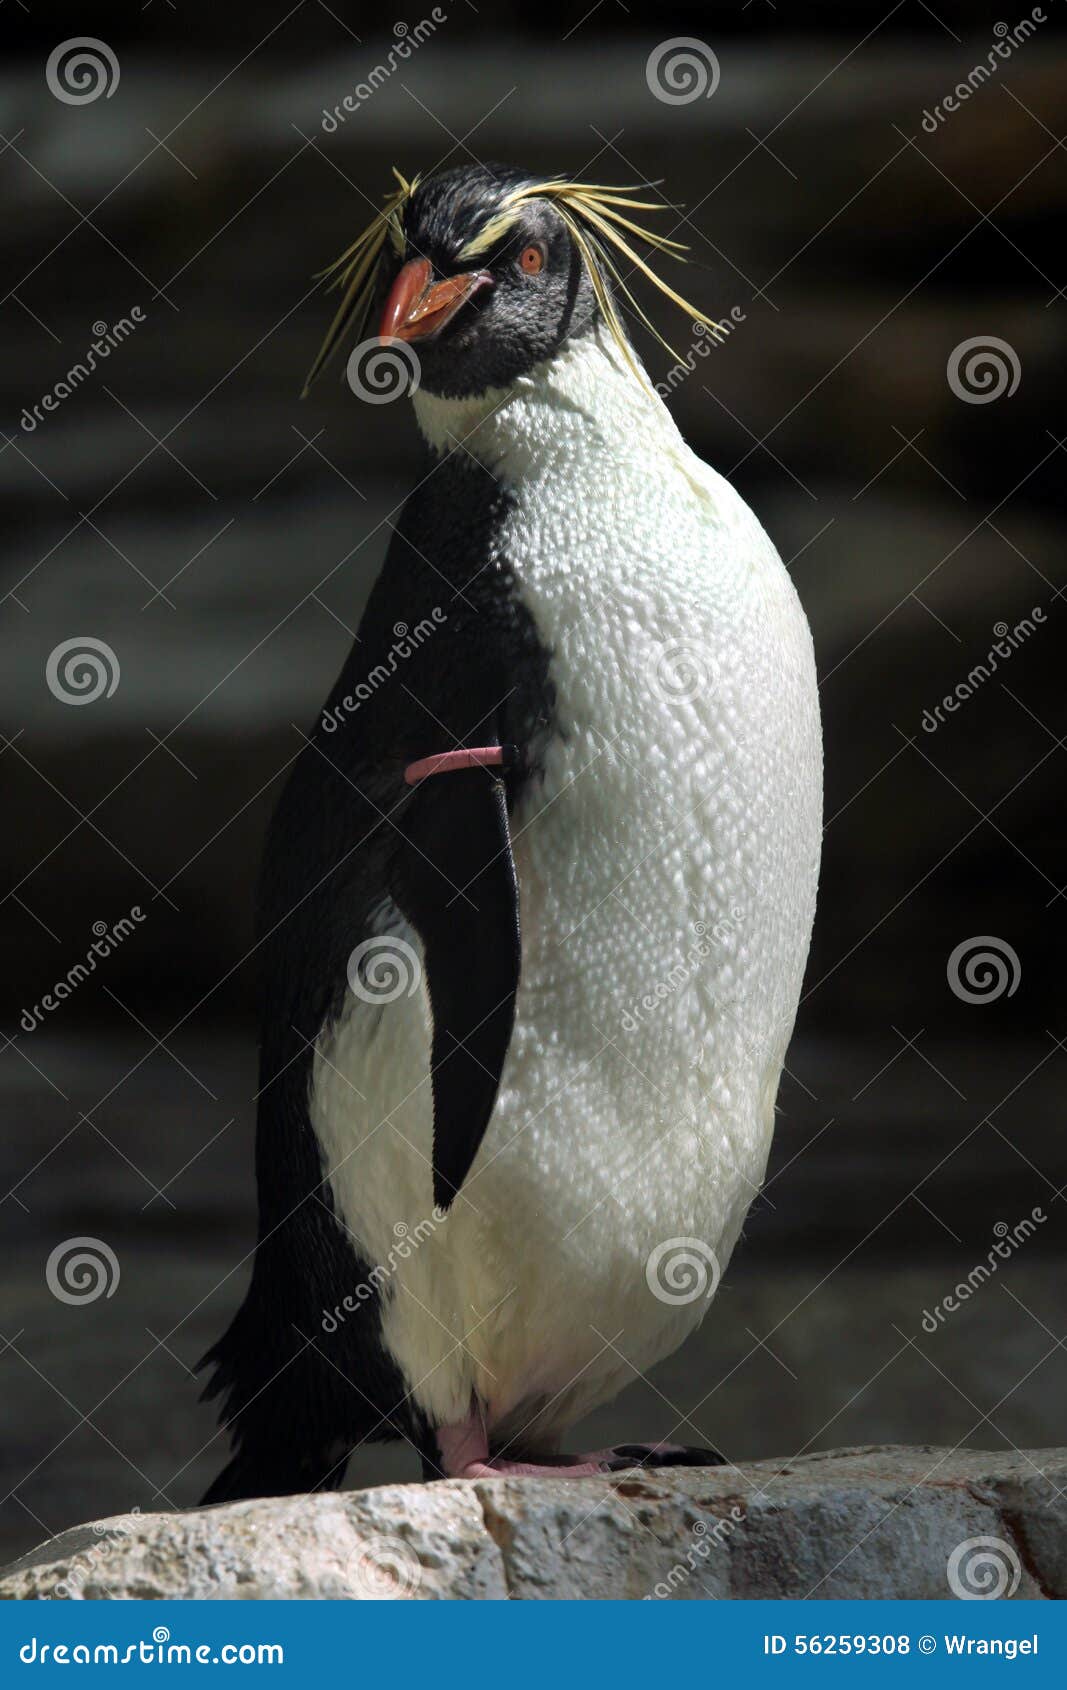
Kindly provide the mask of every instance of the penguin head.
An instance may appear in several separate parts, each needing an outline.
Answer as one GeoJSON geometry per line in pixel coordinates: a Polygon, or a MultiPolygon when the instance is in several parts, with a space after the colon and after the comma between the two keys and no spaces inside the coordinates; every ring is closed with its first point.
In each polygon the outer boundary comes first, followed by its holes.
{"type": "Polygon", "coordinates": [[[341,292],[341,301],[305,384],[305,393],[344,340],[354,340],[361,351],[368,335],[411,345],[423,389],[441,397],[463,399],[506,387],[556,354],[569,341],[603,322],[634,372],[638,367],[621,318],[617,296],[652,328],[630,290],[626,277],[639,273],[691,317],[715,333],[720,326],[674,291],[633,247],[633,239],[679,261],[685,245],[634,221],[632,213],[672,210],[667,201],[630,198],[636,190],[532,176],[508,166],[475,164],[408,181],[394,169],[397,185],[371,223],[324,274],[341,292]]]}
{"type": "Polygon", "coordinates": [[[420,385],[427,391],[447,398],[465,398],[508,386],[557,352],[569,338],[587,332],[600,314],[592,282],[565,220],[548,199],[511,197],[534,186],[532,179],[509,167],[476,165],[446,171],[419,185],[403,209],[401,253],[390,252],[379,281],[377,334],[411,344],[418,358],[420,385]]]}

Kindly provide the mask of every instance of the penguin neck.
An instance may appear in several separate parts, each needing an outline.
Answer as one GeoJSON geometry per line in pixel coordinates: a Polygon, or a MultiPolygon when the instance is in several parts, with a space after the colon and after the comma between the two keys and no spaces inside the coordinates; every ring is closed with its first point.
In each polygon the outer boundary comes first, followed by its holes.
{"type": "Polygon", "coordinates": [[[608,332],[601,327],[568,342],[560,352],[508,386],[465,399],[444,399],[419,389],[414,396],[415,413],[422,434],[436,455],[462,451],[483,464],[494,476],[511,485],[561,474],[577,455],[599,459],[610,478],[613,465],[630,458],[634,438],[640,438],[647,449],[663,451],[680,460],[689,455],[673,420],[640,365],[635,373],[608,332]]]}

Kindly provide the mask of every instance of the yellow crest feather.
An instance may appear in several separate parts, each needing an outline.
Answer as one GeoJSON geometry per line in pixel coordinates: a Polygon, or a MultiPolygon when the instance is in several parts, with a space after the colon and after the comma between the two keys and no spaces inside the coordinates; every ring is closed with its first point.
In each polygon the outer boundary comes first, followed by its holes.
{"type": "Polygon", "coordinates": [[[386,197],[380,210],[371,222],[341,256],[317,274],[319,279],[330,277],[329,289],[341,288],[342,299],[304,384],[302,398],[332,358],[342,340],[351,332],[357,336],[362,333],[372,300],[384,243],[388,237],[399,257],[404,255],[404,234],[400,211],[417,187],[419,179],[417,175],[409,183],[394,165],[393,172],[398,188],[386,197]]]}
{"type": "Polygon", "coordinates": [[[639,374],[608,277],[653,336],[674,356],[679,357],[650,320],[630,290],[610,249],[614,248],[675,305],[704,326],[718,332],[721,326],[667,284],[624,238],[623,229],[664,254],[683,263],[686,246],[622,215],[622,209],[649,212],[677,209],[667,203],[629,198],[634,189],[571,182],[558,178],[522,186],[509,195],[506,204],[509,211],[524,200],[543,198],[549,200],[567,225],[586,266],[598,304],[614,340],[635,373],[639,374]]]}
{"type": "MultiPolygon", "coordinates": [[[[678,209],[666,203],[630,197],[641,187],[623,188],[552,178],[524,184],[508,193],[501,208],[463,248],[458,261],[469,262],[492,248],[517,221],[522,203],[541,199],[550,201],[566,225],[587,272],[606,325],[634,373],[640,375],[613,292],[613,286],[644,325],[673,356],[678,357],[642,309],[621,272],[619,258],[623,259],[694,321],[717,333],[722,327],[672,288],[633,248],[626,236],[632,236],[668,257],[684,263],[687,247],[624,214],[678,209]]],[[[343,289],[343,298],[306,381],[305,394],[350,330],[361,334],[369,310],[385,241],[388,236],[401,257],[405,249],[401,210],[418,186],[418,176],[409,183],[394,166],[398,189],[387,197],[372,223],[322,275],[334,277],[330,285],[343,289]]]]}

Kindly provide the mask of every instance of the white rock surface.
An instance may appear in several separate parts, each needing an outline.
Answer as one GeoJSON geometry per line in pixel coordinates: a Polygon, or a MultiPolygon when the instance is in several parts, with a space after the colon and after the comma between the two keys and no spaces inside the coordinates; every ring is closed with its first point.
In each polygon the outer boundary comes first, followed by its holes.
{"type": "Polygon", "coordinates": [[[0,1596],[7,1599],[151,1598],[518,1599],[941,1598],[967,1593],[1020,1598],[1067,1597],[1067,1450],[1000,1453],[878,1446],[734,1468],[635,1472],[602,1479],[453,1481],[247,1502],[182,1513],[123,1516],[68,1530],[0,1573],[0,1596]]]}

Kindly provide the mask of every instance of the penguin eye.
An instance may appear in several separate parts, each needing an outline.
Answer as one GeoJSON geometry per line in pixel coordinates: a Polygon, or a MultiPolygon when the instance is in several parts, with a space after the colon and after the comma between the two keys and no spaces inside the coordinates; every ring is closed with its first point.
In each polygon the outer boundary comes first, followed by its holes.
{"type": "Polygon", "coordinates": [[[520,268],[524,274],[533,276],[539,274],[544,267],[547,256],[545,247],[539,242],[528,244],[522,251],[518,260],[520,268]]]}

